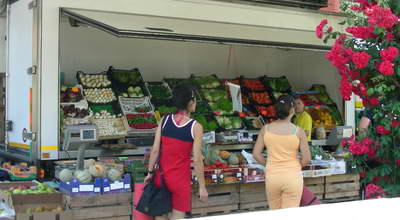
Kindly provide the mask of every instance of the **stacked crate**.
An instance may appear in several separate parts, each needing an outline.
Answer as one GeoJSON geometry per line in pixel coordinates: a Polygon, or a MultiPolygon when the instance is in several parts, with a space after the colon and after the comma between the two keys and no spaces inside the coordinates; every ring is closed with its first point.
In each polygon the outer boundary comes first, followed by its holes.
{"type": "Polygon", "coordinates": [[[360,199],[359,192],[360,188],[360,184],[359,180],[360,178],[358,174],[346,174],[342,175],[337,175],[329,176],[325,177],[325,188],[324,201],[326,202],[349,201],[356,200],[360,199]]]}
{"type": "Polygon", "coordinates": [[[74,220],[130,220],[132,212],[132,193],[128,192],[121,192],[119,193],[100,194],[92,195],[77,195],[73,196],[65,195],[65,202],[67,207],[72,211],[72,215],[74,220]]]}
{"type": "Polygon", "coordinates": [[[215,185],[208,185],[207,188],[209,197],[207,202],[200,202],[198,192],[196,187],[193,191],[192,198],[192,209],[191,216],[205,216],[224,213],[225,214],[238,210],[239,206],[239,184],[217,184],[215,185]]]}

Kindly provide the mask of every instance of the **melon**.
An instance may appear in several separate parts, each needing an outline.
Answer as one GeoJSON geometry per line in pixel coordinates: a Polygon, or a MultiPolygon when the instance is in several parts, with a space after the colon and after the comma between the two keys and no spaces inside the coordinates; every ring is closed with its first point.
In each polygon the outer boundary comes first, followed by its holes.
{"type": "Polygon", "coordinates": [[[221,151],[220,150],[219,155],[222,159],[226,160],[230,157],[230,153],[227,151],[221,151]]]}
{"type": "Polygon", "coordinates": [[[84,167],[85,169],[89,169],[90,167],[95,165],[96,163],[97,162],[93,159],[88,159],[90,160],[85,160],[84,163],[84,167]]]}
{"type": "Polygon", "coordinates": [[[235,154],[231,154],[229,158],[228,159],[228,164],[231,165],[238,165],[239,163],[239,159],[237,155],[235,154]]]}
{"type": "Polygon", "coordinates": [[[106,171],[104,167],[100,164],[95,164],[97,165],[90,166],[88,170],[91,175],[96,178],[102,178],[106,176],[106,171]]]}
{"type": "Polygon", "coordinates": [[[68,182],[72,180],[73,176],[73,171],[69,169],[64,168],[66,169],[61,170],[59,174],[59,179],[63,182],[68,182]]]}
{"type": "Polygon", "coordinates": [[[113,182],[118,181],[121,179],[122,175],[122,174],[119,170],[112,168],[108,170],[107,173],[107,177],[109,180],[113,182]]]}
{"type": "Polygon", "coordinates": [[[75,178],[81,183],[90,183],[92,181],[92,177],[88,170],[86,169],[84,170],[79,170],[75,171],[75,178]]]}

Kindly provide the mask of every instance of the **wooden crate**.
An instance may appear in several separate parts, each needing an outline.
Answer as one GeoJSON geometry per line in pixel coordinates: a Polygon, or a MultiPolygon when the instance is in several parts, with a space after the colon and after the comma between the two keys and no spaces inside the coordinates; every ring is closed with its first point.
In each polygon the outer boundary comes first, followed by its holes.
{"type": "Polygon", "coordinates": [[[114,193],[97,195],[65,196],[66,206],[72,211],[73,219],[76,220],[122,220],[129,219],[132,212],[132,194],[129,192],[124,192],[122,193],[114,193]]]}
{"type": "Polygon", "coordinates": [[[220,184],[218,185],[208,185],[207,188],[209,195],[208,202],[201,202],[199,201],[197,189],[194,190],[192,197],[192,207],[191,216],[202,216],[218,214],[225,214],[230,213],[238,209],[239,203],[239,184],[220,184]]]}
{"type": "Polygon", "coordinates": [[[325,200],[334,199],[343,199],[343,201],[347,201],[360,199],[359,198],[359,192],[360,188],[359,175],[357,174],[342,174],[344,175],[339,175],[327,176],[325,179],[326,183],[325,184],[325,193],[324,198],[325,200]]]}
{"type": "Polygon", "coordinates": [[[265,183],[266,182],[257,182],[253,183],[247,183],[241,184],[240,189],[239,206],[239,210],[244,210],[248,211],[257,210],[264,210],[268,208],[267,201],[265,183]]]}
{"type": "Polygon", "coordinates": [[[323,177],[318,177],[314,178],[304,178],[304,185],[311,190],[318,199],[323,199],[324,194],[325,190],[325,178],[323,177]]]}
{"type": "Polygon", "coordinates": [[[132,216],[120,216],[118,217],[109,217],[103,218],[87,219],[88,220],[132,220],[132,216]]]}

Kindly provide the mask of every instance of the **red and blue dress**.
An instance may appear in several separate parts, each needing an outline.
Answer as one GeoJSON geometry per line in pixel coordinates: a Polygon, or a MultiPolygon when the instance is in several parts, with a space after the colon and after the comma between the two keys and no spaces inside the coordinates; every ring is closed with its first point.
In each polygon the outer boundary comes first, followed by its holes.
{"type": "MultiPolygon", "coordinates": [[[[173,115],[167,115],[163,122],[161,136],[161,151],[160,165],[163,171],[165,184],[167,188],[172,194],[172,208],[178,211],[185,212],[191,211],[191,157],[193,148],[194,134],[194,126],[196,122],[195,120],[190,120],[184,124],[178,125],[174,119],[173,115]]],[[[160,177],[159,172],[156,172],[156,180],[155,182],[158,186],[160,182],[160,177]]]]}

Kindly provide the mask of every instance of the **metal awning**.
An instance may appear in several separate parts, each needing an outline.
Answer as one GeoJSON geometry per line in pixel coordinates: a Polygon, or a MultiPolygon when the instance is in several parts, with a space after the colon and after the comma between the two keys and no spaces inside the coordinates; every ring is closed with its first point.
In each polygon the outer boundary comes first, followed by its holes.
{"type": "MultiPolygon", "coordinates": [[[[65,8],[61,8],[61,14],[68,17],[73,21],[76,21],[107,32],[118,37],[159,39],[166,40],[182,41],[203,42],[225,44],[233,44],[291,48],[318,50],[327,50],[329,47],[316,38],[314,30],[302,29],[296,29],[291,27],[277,26],[254,26],[248,25],[207,21],[152,16],[88,10],[65,8]]],[[[285,15],[281,18],[276,18],[278,23],[285,15]]]]}

